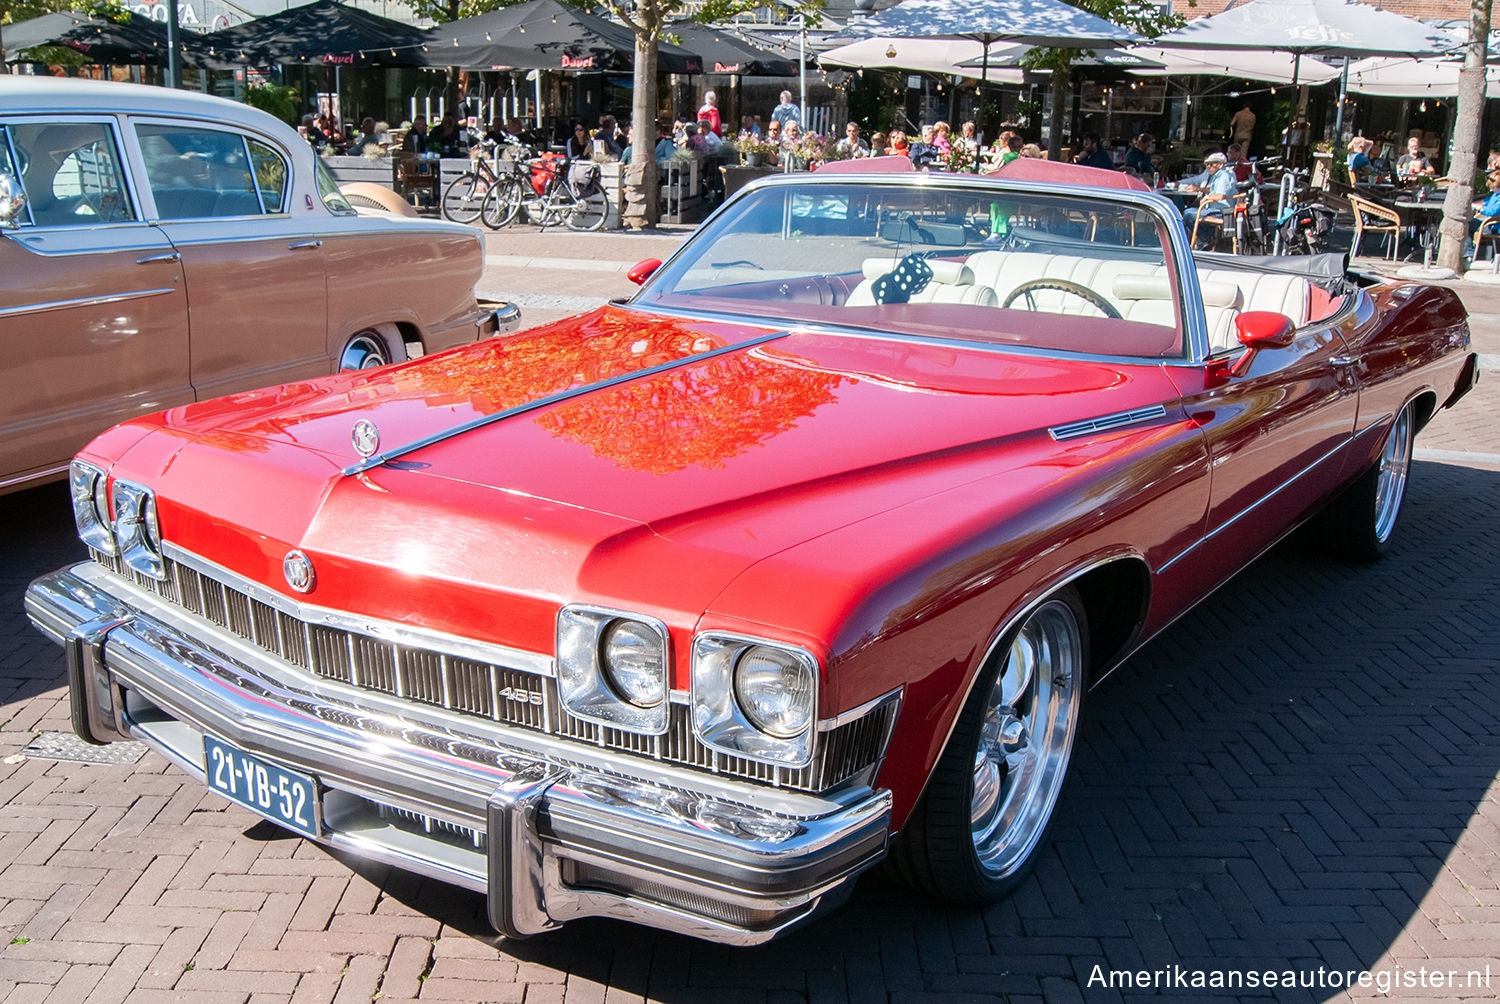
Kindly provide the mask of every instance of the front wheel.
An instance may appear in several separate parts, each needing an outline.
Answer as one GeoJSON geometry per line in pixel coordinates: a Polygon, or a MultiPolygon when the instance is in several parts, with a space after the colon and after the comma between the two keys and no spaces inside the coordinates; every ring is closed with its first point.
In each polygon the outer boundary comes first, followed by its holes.
{"type": "Polygon", "coordinates": [[[1329,505],[1317,519],[1318,538],[1334,556],[1354,561],[1368,562],[1380,559],[1389,548],[1401,511],[1409,479],[1417,423],[1414,403],[1408,403],[1395,418],[1376,463],[1329,505]]]}
{"type": "Polygon", "coordinates": [[[577,200],[571,207],[566,208],[566,222],[569,228],[576,231],[596,231],[602,227],[608,214],[608,201],[606,196],[601,190],[577,200]]]}
{"type": "Polygon", "coordinates": [[[1080,716],[1088,660],[1086,616],[1078,593],[1071,586],[1052,595],[1024,619],[1004,645],[997,649],[969,697],[922,798],[898,836],[889,861],[897,879],[910,886],[949,903],[985,903],[1008,894],[1033,866],[1053,816],[1066,776],[1080,716]]]}
{"type": "Polygon", "coordinates": [[[473,172],[466,172],[460,175],[445,188],[442,200],[442,212],[445,218],[457,223],[468,224],[480,218],[482,206],[488,190],[478,175],[473,172]]]}
{"type": "Polygon", "coordinates": [[[490,229],[499,229],[508,225],[516,219],[522,202],[522,183],[514,179],[508,179],[493,187],[487,194],[481,208],[480,219],[490,229]]]}

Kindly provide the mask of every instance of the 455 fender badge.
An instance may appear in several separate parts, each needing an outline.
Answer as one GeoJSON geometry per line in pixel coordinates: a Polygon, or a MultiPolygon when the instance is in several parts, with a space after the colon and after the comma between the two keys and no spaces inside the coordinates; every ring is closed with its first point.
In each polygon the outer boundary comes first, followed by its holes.
{"type": "Polygon", "coordinates": [[[290,550],[283,560],[283,574],[290,588],[300,593],[308,593],[313,589],[315,582],[315,573],[310,559],[299,549],[290,550]]]}

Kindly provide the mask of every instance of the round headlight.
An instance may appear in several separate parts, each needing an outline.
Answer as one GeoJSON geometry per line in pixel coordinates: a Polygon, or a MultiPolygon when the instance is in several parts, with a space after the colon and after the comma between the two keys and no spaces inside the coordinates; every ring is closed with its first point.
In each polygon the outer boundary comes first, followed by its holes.
{"type": "Polygon", "coordinates": [[[792,653],[764,646],[753,646],[741,655],[735,667],[735,693],[742,712],[756,728],[777,739],[791,739],[803,733],[812,722],[814,685],[811,667],[792,653]]]}
{"type": "Polygon", "coordinates": [[[600,637],[600,658],[607,680],[616,693],[630,703],[643,708],[655,707],[666,699],[665,654],[661,638],[657,632],[645,624],[635,621],[620,619],[610,624],[600,637]]]}

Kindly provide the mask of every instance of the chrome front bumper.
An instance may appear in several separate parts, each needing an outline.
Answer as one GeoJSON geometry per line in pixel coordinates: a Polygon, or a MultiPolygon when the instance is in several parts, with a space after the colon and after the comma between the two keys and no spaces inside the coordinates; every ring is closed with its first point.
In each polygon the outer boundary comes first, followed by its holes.
{"type": "Polygon", "coordinates": [[[847,896],[854,877],[885,855],[890,827],[891,794],[864,788],[838,799],[780,791],[678,771],[658,777],[623,775],[599,752],[558,743],[547,749],[463,733],[438,717],[363,710],[337,691],[268,658],[232,635],[207,627],[90,561],[39,578],[27,590],[26,609],[35,626],[66,648],[75,732],[92,742],[137,738],[202,780],[204,732],[318,779],[321,809],[321,843],[488,894],[490,922],[511,937],[541,933],[579,916],[609,916],[728,944],[749,945],[766,941],[847,896]]]}

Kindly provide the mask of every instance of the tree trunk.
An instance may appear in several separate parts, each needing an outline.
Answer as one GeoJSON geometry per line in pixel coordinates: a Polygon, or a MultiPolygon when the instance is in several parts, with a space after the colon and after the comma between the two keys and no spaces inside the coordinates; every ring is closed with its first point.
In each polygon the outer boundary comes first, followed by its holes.
{"type": "Polygon", "coordinates": [[[1049,119],[1049,138],[1047,154],[1049,160],[1056,161],[1061,159],[1063,128],[1066,107],[1070,93],[1070,72],[1064,69],[1054,67],[1051,76],[1051,107],[1049,119]]]}
{"type": "Polygon", "coordinates": [[[1463,249],[1469,233],[1469,223],[1472,215],[1473,183],[1478,162],[1481,128],[1486,96],[1486,60],[1491,21],[1491,0],[1471,0],[1470,34],[1460,75],[1451,158],[1447,173],[1450,182],[1446,193],[1437,265],[1459,272],[1463,270],[1463,249]]]}
{"type": "Polygon", "coordinates": [[[632,105],[632,156],[625,175],[625,205],[621,207],[621,221],[627,228],[638,229],[656,226],[660,218],[658,172],[655,158],[657,103],[657,40],[638,33],[635,39],[634,87],[632,105]]]}

